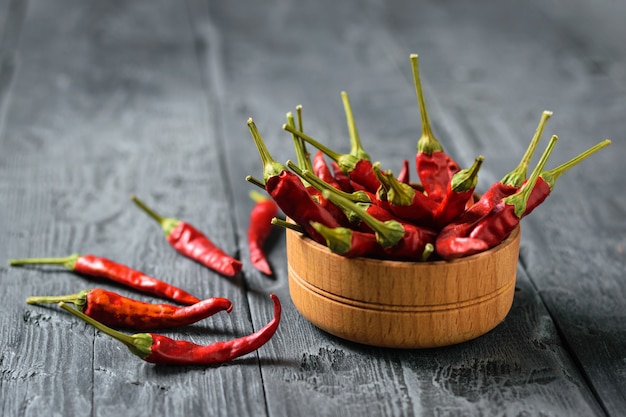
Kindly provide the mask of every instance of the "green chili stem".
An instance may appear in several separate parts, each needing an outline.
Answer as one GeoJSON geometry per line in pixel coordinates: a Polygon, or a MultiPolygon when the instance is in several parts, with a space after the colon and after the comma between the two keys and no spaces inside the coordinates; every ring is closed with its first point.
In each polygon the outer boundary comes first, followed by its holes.
{"type": "Polygon", "coordinates": [[[320,150],[339,165],[344,172],[349,172],[353,170],[356,164],[360,159],[350,154],[341,154],[329,148],[302,132],[295,129],[287,124],[283,124],[283,129],[298,136],[308,143],[320,150]]]}
{"type": "Polygon", "coordinates": [[[14,259],[9,260],[9,265],[14,266],[28,265],[32,264],[49,265],[61,265],[66,267],[67,269],[72,270],[75,268],[76,261],[81,256],[78,254],[73,254],[66,257],[44,258],[36,258],[14,259]]]}
{"type": "Polygon", "coordinates": [[[271,219],[271,224],[276,225],[282,227],[286,229],[290,229],[302,234],[306,233],[305,232],[304,229],[300,226],[296,224],[292,223],[276,217],[275,217],[271,219]]]}
{"type": "Polygon", "coordinates": [[[263,166],[263,174],[265,183],[271,177],[279,174],[286,169],[282,164],[274,160],[267,148],[252,118],[249,118],[247,123],[252,137],[259,153],[263,166]]]}
{"type": "Polygon", "coordinates": [[[527,201],[536,183],[538,178],[544,167],[558,139],[557,135],[553,135],[549,143],[536,166],[532,172],[531,175],[526,183],[519,192],[503,199],[502,201],[506,204],[512,204],[515,208],[515,215],[520,218],[521,218],[525,211],[527,201]]]}
{"type": "MultiPolygon", "coordinates": [[[[310,155],[306,149],[306,144],[301,138],[294,134],[292,136],[298,164],[303,169],[312,169],[312,164],[310,159],[310,155]]],[[[287,122],[289,126],[295,128],[295,123],[293,115],[290,111],[287,115],[287,122]]]]}
{"type": "Polygon", "coordinates": [[[396,206],[411,206],[416,191],[409,185],[398,181],[390,170],[384,173],[380,169],[380,165],[378,162],[373,164],[372,168],[379,181],[385,190],[386,192],[387,200],[392,204],[396,206]]]}
{"type": "Polygon", "coordinates": [[[87,302],[86,298],[88,294],[92,290],[84,290],[74,294],[63,295],[57,296],[31,296],[26,299],[26,303],[31,304],[56,303],[62,302],[71,303],[77,306],[81,311],[87,302]]]}
{"type": "Polygon", "coordinates": [[[60,302],[58,306],[86,322],[102,332],[116,339],[126,345],[132,353],[143,358],[150,355],[153,338],[149,333],[139,333],[132,335],[128,335],[126,334],[111,328],[96,320],[86,315],[82,312],[74,308],[70,307],[65,302],[60,302]]]}
{"type": "Polygon", "coordinates": [[[475,159],[474,163],[470,168],[464,169],[455,173],[451,179],[451,187],[453,191],[459,193],[467,191],[476,187],[478,180],[478,173],[482,164],[485,158],[481,155],[475,159]]]}
{"type": "Polygon", "coordinates": [[[167,238],[171,232],[180,222],[177,218],[164,217],[155,212],[153,209],[148,206],[141,200],[132,194],[131,199],[136,205],[157,222],[160,224],[167,238]]]}
{"type": "Polygon", "coordinates": [[[359,134],[357,129],[352,110],[347,92],[343,91],[341,93],[348,128],[351,147],[350,154],[360,159],[371,160],[370,155],[363,149],[359,134]]]}
{"type": "Polygon", "coordinates": [[[296,111],[298,123],[298,130],[302,132],[304,131],[303,126],[302,109],[302,105],[297,105],[296,107],[296,111]]]}
{"type": "Polygon", "coordinates": [[[418,54],[411,54],[410,57],[414,81],[420,112],[422,123],[422,134],[417,144],[417,148],[418,152],[430,155],[434,152],[443,150],[443,148],[432,132],[432,131],[423,93],[419,70],[418,54]]]}
{"type": "Polygon", "coordinates": [[[323,196],[328,199],[343,210],[349,210],[353,212],[374,231],[379,244],[385,248],[391,247],[397,244],[404,236],[405,230],[401,223],[393,220],[382,222],[373,217],[357,204],[337,194],[333,194],[327,190],[323,190],[323,196]]]}
{"type": "Polygon", "coordinates": [[[573,167],[599,150],[611,144],[611,140],[606,139],[593,146],[575,157],[564,163],[550,170],[543,171],[540,175],[545,182],[549,185],[550,189],[552,189],[557,179],[564,173],[573,167]]]}
{"type": "Polygon", "coordinates": [[[260,180],[250,175],[249,175],[245,177],[245,179],[246,181],[262,189],[265,189],[265,184],[260,180]]]}
{"type": "Polygon", "coordinates": [[[520,187],[526,179],[528,167],[533,156],[537,145],[538,144],[548,120],[553,114],[551,111],[544,111],[542,115],[539,123],[529,145],[526,150],[517,167],[502,178],[501,183],[505,185],[510,185],[516,187],[520,187]]]}
{"type": "Polygon", "coordinates": [[[351,248],[352,230],[342,227],[330,228],[318,222],[311,222],[311,226],[326,240],[327,246],[332,252],[341,255],[347,253],[351,248]]]}
{"type": "Polygon", "coordinates": [[[435,249],[433,244],[431,243],[427,243],[425,246],[421,259],[423,261],[427,261],[432,254],[433,254],[435,249]]]}

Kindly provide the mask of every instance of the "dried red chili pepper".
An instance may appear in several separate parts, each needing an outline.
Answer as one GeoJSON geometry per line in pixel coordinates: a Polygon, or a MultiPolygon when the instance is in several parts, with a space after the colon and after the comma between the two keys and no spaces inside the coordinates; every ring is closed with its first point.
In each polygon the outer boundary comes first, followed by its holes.
{"type": "Polygon", "coordinates": [[[478,181],[478,172],[485,157],[479,156],[470,168],[461,170],[452,176],[447,188],[445,196],[434,213],[434,227],[440,229],[461,215],[465,210],[467,203],[472,197],[478,181]]]}
{"type": "Polygon", "coordinates": [[[401,169],[397,176],[398,181],[402,183],[409,184],[410,184],[410,170],[409,161],[405,159],[404,161],[403,159],[403,164],[401,169]]]}
{"type": "Polygon", "coordinates": [[[508,173],[499,181],[493,183],[487,191],[473,204],[456,219],[445,226],[440,233],[437,240],[466,237],[477,222],[492,211],[495,206],[504,198],[513,194],[520,188],[526,179],[528,166],[534,154],[537,145],[540,139],[547,121],[553,113],[549,111],[543,111],[540,121],[528,146],[517,167],[508,173]]]}
{"type": "Polygon", "coordinates": [[[437,140],[432,131],[423,93],[419,73],[418,54],[411,54],[410,58],[412,66],[414,81],[420,112],[422,123],[422,134],[417,143],[416,164],[416,169],[422,185],[428,197],[438,202],[442,201],[446,193],[447,186],[452,176],[460,169],[458,165],[444,150],[440,142],[437,140]]]}
{"type": "Polygon", "coordinates": [[[110,327],[139,330],[145,330],[185,326],[204,319],[224,310],[230,313],[232,306],[231,301],[225,298],[209,298],[188,306],[182,307],[162,303],[154,304],[128,298],[111,291],[96,288],[91,290],[86,290],[73,294],[57,296],[33,296],[26,299],[28,304],[55,303],[61,302],[72,303],[81,311],[90,317],[110,327]]]}
{"type": "Polygon", "coordinates": [[[320,150],[339,165],[342,171],[350,177],[352,188],[360,186],[371,192],[376,192],[380,184],[377,178],[372,171],[372,163],[367,159],[350,154],[341,154],[332,150],[304,133],[297,130],[285,123],[283,129],[297,135],[305,141],[320,150]]]}
{"type": "Polygon", "coordinates": [[[95,327],[102,332],[124,343],[132,353],[147,362],[158,364],[181,365],[209,365],[223,363],[257,350],[270,340],[275,333],[279,325],[281,314],[281,305],[277,295],[270,295],[274,303],[274,317],[268,324],[258,331],[249,335],[228,341],[218,342],[207,345],[199,345],[188,341],[172,339],[162,335],[151,333],[138,333],[130,335],[115,330],[97,321],[64,303],[59,303],[60,307],[95,327]]]}
{"type": "Polygon", "coordinates": [[[272,219],[277,216],[279,210],[275,201],[271,198],[255,191],[251,191],[250,196],[255,202],[250,214],[247,235],[251,264],[260,271],[267,275],[272,275],[272,271],[263,247],[271,232],[272,224],[272,219]]]}
{"type": "Polygon", "coordinates": [[[334,177],[339,185],[341,190],[346,192],[350,192],[354,191],[352,184],[349,177],[346,173],[342,171],[341,167],[338,165],[336,161],[332,160],[328,163],[330,163],[334,177]]]}
{"type": "Polygon", "coordinates": [[[333,175],[324,158],[324,155],[322,151],[317,151],[313,158],[313,163],[312,172],[318,177],[335,188],[340,189],[341,187],[333,175]]]}
{"type": "Polygon", "coordinates": [[[382,187],[385,191],[385,197],[390,211],[395,215],[403,220],[419,224],[428,225],[432,225],[434,220],[434,214],[438,207],[438,203],[410,185],[399,182],[390,170],[384,173],[380,171],[378,164],[373,164],[373,170],[379,179],[382,187]]]}
{"type": "Polygon", "coordinates": [[[199,230],[189,223],[170,217],[162,217],[135,196],[131,196],[132,201],[154,220],[159,223],[165,234],[167,240],[173,248],[183,255],[190,258],[219,273],[226,276],[235,276],[241,271],[242,262],[227,254],[199,230]]]}
{"type": "Polygon", "coordinates": [[[84,255],[74,254],[67,257],[57,258],[43,258],[13,259],[9,261],[10,265],[15,266],[35,264],[44,265],[61,265],[76,273],[95,277],[104,278],[145,293],[172,300],[180,303],[189,305],[197,303],[200,299],[179,288],[121,264],[117,263],[106,258],[89,255],[84,255]]]}
{"type": "Polygon", "coordinates": [[[272,197],[284,214],[303,227],[308,235],[319,243],[323,243],[325,241],[309,223],[311,221],[316,221],[334,228],[340,225],[330,212],[312,199],[307,188],[302,182],[299,176],[290,171],[282,164],[273,159],[261,137],[252,119],[248,119],[248,126],[262,161],[266,192],[272,197]]]}
{"type": "Polygon", "coordinates": [[[611,144],[611,140],[607,139],[602,141],[573,158],[566,162],[550,170],[544,171],[540,174],[526,205],[526,209],[524,216],[528,215],[550,195],[556,182],[561,175],[599,150],[611,144]]]}

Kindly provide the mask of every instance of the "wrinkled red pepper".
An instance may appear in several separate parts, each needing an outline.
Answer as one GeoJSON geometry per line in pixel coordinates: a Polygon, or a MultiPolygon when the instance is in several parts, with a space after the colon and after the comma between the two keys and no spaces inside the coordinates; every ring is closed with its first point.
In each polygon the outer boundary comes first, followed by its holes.
{"type": "Polygon", "coordinates": [[[414,81],[420,112],[422,123],[422,134],[417,143],[416,164],[416,169],[422,185],[428,197],[437,202],[442,201],[446,193],[447,186],[452,176],[460,169],[457,163],[444,150],[440,142],[437,140],[432,131],[426,106],[419,73],[418,58],[417,53],[410,56],[413,72],[414,81]]]}
{"type": "Polygon", "coordinates": [[[160,224],[170,245],[181,254],[192,259],[209,268],[223,275],[231,277],[236,275],[242,270],[242,262],[227,254],[200,231],[191,224],[175,218],[170,218],[162,217],[135,196],[131,196],[131,200],[152,218],[160,224]]]}
{"type": "Polygon", "coordinates": [[[90,255],[84,255],[74,254],[67,257],[57,258],[42,258],[14,259],[9,261],[10,265],[14,266],[35,264],[44,265],[62,265],[73,272],[94,277],[103,278],[145,293],[172,300],[180,303],[189,305],[197,303],[200,299],[179,288],[121,264],[117,263],[106,258],[90,255]]]}
{"type": "Polygon", "coordinates": [[[62,302],[58,303],[60,307],[95,327],[99,330],[125,344],[133,354],[150,363],[169,365],[208,365],[224,363],[257,350],[270,340],[278,328],[281,316],[281,305],[277,295],[270,295],[274,303],[274,317],[268,324],[258,331],[249,335],[228,341],[218,342],[207,345],[199,345],[188,341],[172,339],[162,335],[151,333],[138,333],[129,335],[110,328],[62,302]]]}
{"type": "Polygon", "coordinates": [[[57,296],[36,296],[28,297],[26,302],[30,304],[53,303],[63,302],[68,303],[73,303],[77,308],[88,316],[110,327],[137,330],[147,330],[185,326],[199,321],[222,311],[230,312],[232,308],[232,302],[225,298],[209,298],[188,306],[180,307],[168,304],[151,304],[125,297],[111,291],[96,288],[91,290],[86,290],[73,294],[57,296]]]}
{"type": "Polygon", "coordinates": [[[250,213],[247,232],[247,236],[250,258],[252,265],[257,269],[267,275],[272,275],[272,271],[263,247],[271,232],[272,226],[272,219],[278,215],[279,209],[277,205],[273,199],[267,196],[257,192],[251,191],[250,196],[255,203],[250,213]]]}

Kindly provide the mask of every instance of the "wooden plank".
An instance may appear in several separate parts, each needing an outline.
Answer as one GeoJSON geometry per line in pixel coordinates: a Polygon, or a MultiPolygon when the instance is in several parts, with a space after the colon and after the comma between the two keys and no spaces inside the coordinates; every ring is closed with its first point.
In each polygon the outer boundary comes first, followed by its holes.
{"type": "MultiPolygon", "coordinates": [[[[460,142],[460,147],[475,143],[475,136],[484,132],[491,137],[489,151],[518,154],[524,143],[514,143],[511,138],[521,138],[518,132],[531,132],[529,119],[537,119],[540,111],[546,108],[555,111],[546,132],[558,134],[562,138],[550,166],[555,166],[607,137],[616,139],[609,150],[597,155],[560,179],[550,200],[526,220],[521,261],[564,336],[568,347],[590,382],[604,409],[610,415],[619,415],[626,406],[623,388],[626,372],[620,351],[624,345],[624,288],[622,274],[624,264],[622,223],[613,221],[624,217],[626,204],[624,195],[613,190],[620,189],[624,171],[621,161],[626,153],[622,138],[626,130],[623,79],[623,66],[626,59],[622,49],[606,39],[624,39],[624,28],[608,20],[599,37],[570,15],[586,16],[585,9],[568,7],[572,12],[565,17],[541,11],[543,4],[529,7],[510,2],[499,2],[486,14],[461,2],[452,2],[442,6],[405,8],[400,10],[391,6],[387,9],[398,41],[417,51],[434,42],[427,59],[433,69],[449,67],[449,71],[425,70],[438,95],[440,108],[436,117],[444,116],[442,130],[460,142]],[[435,30],[436,24],[448,28],[445,36],[423,38],[420,33],[435,30]],[[461,46],[454,48],[459,33],[463,33],[461,46]],[[438,22],[426,17],[433,15],[441,16],[438,22]]],[[[596,8],[590,20],[598,19],[603,8],[596,8]]]]}
{"type": "MultiPolygon", "coordinates": [[[[199,72],[185,4],[166,2],[108,2],[104,4],[68,0],[59,2],[31,2],[19,49],[20,67],[9,95],[0,166],[2,194],[8,203],[2,205],[2,232],[7,238],[0,245],[0,257],[60,256],[75,252],[100,254],[161,278],[203,297],[224,296],[232,299],[235,308],[231,314],[219,314],[203,323],[165,334],[205,344],[251,333],[250,314],[240,278],[226,279],[177,254],[167,245],[158,226],[130,203],[129,196],[135,192],[164,215],[180,217],[198,226],[229,253],[237,254],[227,192],[220,178],[219,155],[199,72]]],[[[8,294],[0,324],[2,346],[2,415],[171,415],[211,413],[215,415],[264,415],[265,405],[257,360],[253,354],[225,366],[173,368],[148,365],[131,355],[126,348],[56,309],[25,305],[24,299],[31,294],[65,294],[97,285],[140,299],[154,300],[117,286],[78,277],[54,268],[2,268],[1,282],[8,294]]]]}
{"type": "MultiPolygon", "coordinates": [[[[243,182],[244,175],[262,176],[257,154],[249,150],[252,144],[244,121],[253,116],[272,154],[279,162],[294,158],[289,136],[280,130],[285,114],[299,104],[304,105],[305,131],[337,150],[348,151],[347,138],[339,94],[345,88],[351,95],[359,129],[366,148],[387,166],[399,166],[402,158],[412,158],[419,133],[417,105],[409,76],[408,53],[416,51],[441,59],[436,47],[426,42],[415,50],[396,40],[395,20],[384,4],[367,8],[350,2],[309,4],[281,1],[249,5],[245,9],[233,4],[196,4],[192,14],[203,46],[203,65],[214,70],[208,84],[222,86],[220,112],[235,198],[242,257],[246,261],[245,234],[251,202],[245,202],[250,186],[243,182]]],[[[543,413],[553,415],[581,412],[592,416],[603,414],[558,335],[552,321],[524,271],[520,269],[518,290],[512,311],[503,324],[487,336],[467,344],[444,349],[417,351],[398,351],[367,348],[342,341],[311,327],[287,301],[279,338],[262,370],[270,415],[305,415],[313,409],[319,415],[334,415],[338,410],[347,415],[434,415],[543,413]]],[[[281,236],[272,247],[270,255],[277,277],[265,278],[245,265],[247,283],[253,293],[271,290],[288,300],[284,244],[281,236]]],[[[447,23],[445,18],[430,14],[425,20],[434,19],[430,26],[413,25],[411,34],[414,39],[438,39],[447,23]]],[[[519,159],[518,153],[509,159],[495,160],[487,172],[493,179],[519,159]]],[[[472,145],[478,151],[492,150],[491,144],[477,134],[472,145]]],[[[526,114],[524,132],[532,133],[539,114],[526,114]]],[[[429,97],[437,117],[443,113],[433,92],[429,97]]],[[[262,309],[255,294],[251,300],[252,312],[262,309]]],[[[474,155],[463,154],[458,160],[468,164],[474,155]]],[[[427,72],[426,80],[441,62],[435,62],[427,72]]],[[[464,142],[450,148],[460,152],[465,148],[464,142]]],[[[461,35],[461,31],[448,33],[449,40],[461,35]]],[[[508,148],[494,151],[505,155],[508,148]]],[[[444,91],[441,99],[450,100],[444,91]]],[[[482,116],[488,110],[481,106],[482,116]]],[[[436,10],[439,6],[424,6],[436,10]]]]}

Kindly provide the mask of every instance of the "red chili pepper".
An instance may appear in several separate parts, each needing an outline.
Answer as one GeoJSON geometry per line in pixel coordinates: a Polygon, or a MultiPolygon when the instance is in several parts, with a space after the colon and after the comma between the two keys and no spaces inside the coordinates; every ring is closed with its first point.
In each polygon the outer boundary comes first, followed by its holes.
{"type": "MultiPolygon", "coordinates": [[[[505,175],[500,181],[493,183],[487,191],[473,204],[456,219],[445,226],[441,231],[437,239],[438,241],[449,240],[455,238],[467,237],[467,236],[478,221],[491,212],[496,205],[504,198],[513,194],[518,191],[526,179],[528,167],[544,129],[546,123],[553,113],[549,111],[543,111],[540,121],[528,146],[517,167],[505,175]]],[[[482,244],[477,244],[476,249],[482,248],[482,244]]],[[[466,244],[471,244],[466,241],[466,244]]]]}
{"type": "Polygon", "coordinates": [[[277,216],[279,210],[275,201],[271,198],[257,192],[251,191],[250,196],[255,202],[250,214],[250,219],[247,234],[251,263],[256,268],[267,275],[272,275],[272,271],[263,247],[271,232],[272,224],[272,219],[277,216]]]}
{"type": "Polygon", "coordinates": [[[151,217],[160,224],[170,245],[181,254],[192,259],[213,270],[225,276],[235,276],[241,271],[242,265],[240,261],[229,255],[216,245],[204,234],[189,223],[173,218],[162,217],[135,196],[131,196],[133,202],[151,217]]]}
{"type": "Polygon", "coordinates": [[[454,174],[451,179],[446,191],[446,195],[437,208],[434,214],[434,225],[436,229],[441,229],[462,214],[465,210],[467,203],[472,197],[478,181],[478,173],[484,159],[482,156],[478,156],[470,168],[461,170],[454,174]]]}
{"type": "Polygon", "coordinates": [[[138,271],[105,258],[92,255],[84,255],[74,254],[67,257],[57,258],[44,258],[14,259],[9,261],[9,264],[15,266],[32,264],[49,265],[61,265],[74,272],[80,274],[107,279],[145,293],[172,300],[180,303],[189,305],[194,304],[201,300],[181,289],[138,271]]]}
{"type": "Polygon", "coordinates": [[[275,294],[270,295],[274,303],[274,317],[268,324],[258,331],[246,336],[223,342],[217,342],[207,345],[199,345],[188,341],[172,339],[162,335],[151,333],[138,333],[130,335],[115,330],[95,320],[74,308],[70,307],[64,303],[59,303],[60,307],[90,324],[99,330],[125,344],[133,354],[150,363],[176,365],[209,365],[223,363],[257,350],[270,340],[275,333],[279,325],[281,314],[281,307],[279,299],[275,294]]]}
{"type": "Polygon", "coordinates": [[[377,240],[376,236],[371,233],[357,231],[352,229],[343,227],[329,228],[319,223],[313,222],[312,225],[326,240],[326,245],[332,252],[347,258],[364,257],[374,258],[381,255],[382,249],[377,240]]]}
{"type": "Polygon", "coordinates": [[[606,139],[583,152],[565,163],[558,166],[548,171],[544,171],[540,174],[538,179],[529,198],[524,216],[528,215],[550,195],[558,178],[564,173],[597,151],[611,144],[610,140],[606,139]]]}
{"type": "Polygon", "coordinates": [[[79,292],[75,294],[56,296],[36,296],[28,297],[26,302],[30,304],[53,303],[63,302],[72,303],[81,311],[90,317],[110,327],[139,330],[145,330],[185,326],[204,319],[224,310],[230,313],[232,306],[231,301],[225,298],[209,298],[185,307],[179,307],[168,304],[153,304],[143,302],[122,296],[114,292],[101,289],[93,289],[79,292]]]}
{"type": "Polygon", "coordinates": [[[331,160],[330,163],[334,177],[339,185],[341,190],[345,192],[350,192],[354,191],[352,184],[348,175],[344,172],[342,170],[335,160],[331,160]]]}
{"type": "Polygon", "coordinates": [[[434,135],[431,128],[421,84],[417,54],[411,54],[410,58],[412,65],[414,81],[422,122],[422,134],[417,143],[416,166],[417,173],[428,197],[438,202],[442,201],[446,193],[447,186],[452,176],[459,170],[459,166],[449,155],[445,153],[441,144],[434,135]]]}
{"type": "Polygon", "coordinates": [[[405,159],[403,162],[402,168],[398,175],[397,176],[398,181],[402,183],[409,184],[410,184],[410,172],[409,161],[405,159]]]}
{"type": "Polygon", "coordinates": [[[334,228],[340,224],[330,212],[312,199],[307,188],[298,176],[289,170],[282,164],[273,159],[261,137],[253,121],[249,118],[248,127],[260,155],[263,165],[265,186],[266,190],[286,216],[290,218],[303,227],[306,232],[311,238],[320,243],[325,241],[310,224],[309,221],[316,221],[334,228]]]}
{"type": "Polygon", "coordinates": [[[314,174],[322,180],[329,184],[335,188],[339,189],[341,188],[339,184],[333,175],[324,158],[324,155],[322,151],[318,151],[314,156],[313,161],[313,165],[312,170],[314,174]]]}
{"type": "Polygon", "coordinates": [[[434,214],[438,207],[438,203],[410,185],[399,182],[390,171],[383,173],[379,169],[378,164],[374,164],[373,169],[381,184],[381,188],[385,189],[386,200],[390,211],[399,218],[409,222],[425,225],[432,225],[434,220],[434,214]]]}

